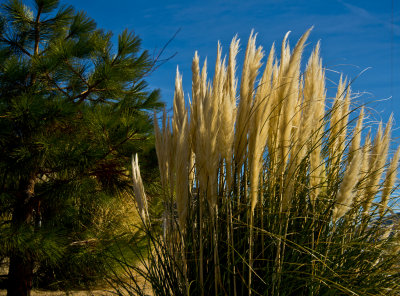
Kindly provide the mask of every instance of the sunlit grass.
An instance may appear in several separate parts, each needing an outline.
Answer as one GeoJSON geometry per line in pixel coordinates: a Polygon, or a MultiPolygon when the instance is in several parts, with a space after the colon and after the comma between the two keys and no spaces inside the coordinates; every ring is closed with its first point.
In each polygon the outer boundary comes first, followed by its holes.
{"type": "MultiPolygon", "coordinates": [[[[388,224],[387,219],[392,214],[391,205],[399,199],[394,193],[399,155],[399,150],[389,159],[390,136],[392,119],[385,125],[381,124],[373,137],[363,129],[364,108],[353,106],[349,81],[341,78],[331,105],[327,103],[324,71],[317,44],[310,57],[305,72],[301,73],[301,57],[309,32],[307,30],[291,52],[285,35],[279,61],[273,46],[262,70],[263,49],[256,46],[255,35],[251,34],[247,46],[240,82],[236,79],[236,57],[239,46],[237,38],[233,39],[227,58],[222,57],[222,51],[219,45],[213,80],[208,81],[206,63],[200,72],[199,58],[196,52],[192,66],[192,94],[189,106],[185,106],[181,75],[177,73],[174,103],[174,113],[171,120],[164,112],[163,123],[160,129],[156,118],[156,143],[165,205],[163,234],[151,230],[152,216],[145,218],[151,252],[148,258],[143,258],[144,269],[139,270],[151,285],[156,295],[399,295],[398,253],[399,241],[396,223],[388,224]]],[[[146,294],[137,287],[135,293],[146,294]]]]}

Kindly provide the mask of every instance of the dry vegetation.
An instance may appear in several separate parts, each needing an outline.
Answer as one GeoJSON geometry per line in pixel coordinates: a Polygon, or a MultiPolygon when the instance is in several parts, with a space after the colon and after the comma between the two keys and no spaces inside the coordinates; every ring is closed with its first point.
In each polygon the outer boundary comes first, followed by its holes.
{"type": "MultiPolygon", "coordinates": [[[[228,58],[222,57],[222,50],[219,44],[213,80],[208,81],[206,61],[200,72],[200,60],[196,51],[192,66],[192,92],[190,105],[185,105],[182,78],[177,71],[172,120],[164,113],[161,128],[155,118],[157,151],[162,183],[165,208],[163,238],[149,232],[155,252],[151,252],[150,260],[144,272],[156,295],[398,295],[399,291],[397,261],[398,237],[397,228],[388,222],[392,205],[396,202],[395,187],[400,150],[396,151],[390,159],[392,116],[387,124],[380,124],[376,132],[366,132],[363,126],[366,115],[365,108],[352,106],[351,83],[341,77],[337,85],[337,92],[331,101],[326,96],[325,73],[320,56],[320,43],[316,45],[308,61],[305,71],[301,73],[301,57],[310,29],[300,39],[294,49],[290,50],[286,35],[283,41],[279,61],[273,45],[262,70],[264,50],[256,45],[256,35],[251,34],[247,45],[239,89],[236,74],[236,57],[240,43],[236,37],[232,40],[228,58]]],[[[146,213],[140,176],[136,174],[137,197],[142,214],[146,213]]]]}

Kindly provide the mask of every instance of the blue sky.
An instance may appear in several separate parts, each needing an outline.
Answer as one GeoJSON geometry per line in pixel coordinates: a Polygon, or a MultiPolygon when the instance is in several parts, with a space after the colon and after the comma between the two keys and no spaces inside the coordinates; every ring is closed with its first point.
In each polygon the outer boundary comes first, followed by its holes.
{"type": "MultiPolygon", "coordinates": [[[[258,34],[258,45],[262,45],[267,53],[273,42],[279,46],[286,32],[291,31],[290,42],[293,47],[301,34],[314,25],[304,56],[305,60],[319,39],[321,43],[321,53],[329,80],[326,87],[333,90],[341,72],[351,79],[356,78],[352,86],[352,90],[363,95],[358,99],[362,104],[373,100],[378,101],[370,106],[375,109],[369,119],[386,121],[391,112],[395,112],[396,128],[400,127],[400,1],[396,0],[357,0],[295,1],[291,0],[203,1],[185,1],[71,0],[63,2],[72,5],[79,10],[83,9],[97,22],[100,27],[118,34],[126,28],[133,30],[142,38],[144,48],[156,54],[179,28],[181,30],[165,51],[165,57],[177,52],[176,56],[153,73],[147,80],[152,88],[161,88],[162,98],[170,108],[172,102],[175,73],[177,65],[183,74],[183,84],[185,93],[191,93],[191,61],[196,49],[201,59],[207,56],[211,73],[215,59],[218,40],[226,52],[233,36],[237,33],[241,41],[241,54],[243,55],[247,39],[253,28],[258,34]]],[[[400,137],[400,129],[393,134],[400,137]]]]}

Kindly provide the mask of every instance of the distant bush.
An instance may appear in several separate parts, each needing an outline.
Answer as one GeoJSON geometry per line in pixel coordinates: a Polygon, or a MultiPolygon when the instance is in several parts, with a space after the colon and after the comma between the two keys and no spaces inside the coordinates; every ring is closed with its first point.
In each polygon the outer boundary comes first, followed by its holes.
{"type": "Polygon", "coordinates": [[[115,272],[115,259],[123,256],[126,260],[135,261],[137,257],[133,251],[137,252],[145,250],[143,243],[141,245],[139,237],[143,236],[137,226],[140,222],[131,195],[125,194],[116,199],[108,200],[93,206],[90,210],[92,216],[90,225],[89,230],[76,233],[75,241],[66,246],[63,252],[63,256],[58,260],[56,265],[50,261],[42,261],[34,275],[34,286],[41,289],[60,290],[93,289],[107,285],[107,278],[115,272]]]}

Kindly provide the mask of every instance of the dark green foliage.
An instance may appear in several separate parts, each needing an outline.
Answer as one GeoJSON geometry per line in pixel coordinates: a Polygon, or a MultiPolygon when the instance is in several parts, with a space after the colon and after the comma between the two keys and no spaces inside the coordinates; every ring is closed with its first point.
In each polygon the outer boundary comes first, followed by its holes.
{"type": "MultiPolygon", "coordinates": [[[[84,249],[70,247],[73,242],[91,239],[115,231],[116,226],[103,225],[101,230],[94,231],[93,221],[99,213],[98,208],[123,195],[130,194],[129,160],[132,154],[138,152],[149,156],[149,167],[155,166],[155,153],[152,147],[152,122],[147,112],[161,107],[158,90],[149,92],[144,77],[155,66],[147,52],[140,49],[140,38],[126,30],[119,36],[117,45],[114,49],[111,39],[112,34],[96,28],[96,23],[83,12],[77,12],[70,6],[61,6],[57,0],[34,0],[32,7],[18,0],[10,0],[1,5],[0,26],[0,151],[0,258],[16,256],[43,266],[56,266],[65,255],[72,256],[84,252],[88,259],[93,260],[84,249]]],[[[106,246],[100,243],[99,251],[106,246]]]]}

